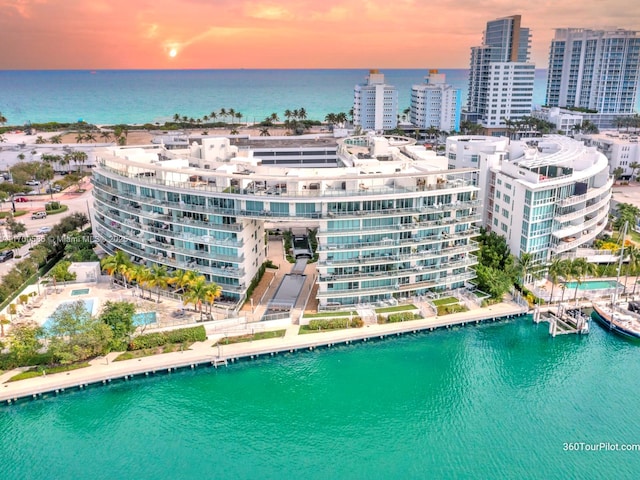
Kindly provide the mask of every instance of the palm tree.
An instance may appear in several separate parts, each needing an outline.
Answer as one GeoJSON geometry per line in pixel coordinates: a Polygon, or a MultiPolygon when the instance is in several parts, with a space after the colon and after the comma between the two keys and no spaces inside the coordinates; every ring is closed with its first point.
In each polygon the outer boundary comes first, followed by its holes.
{"type": "Polygon", "coordinates": [[[239,133],[238,129],[235,127],[233,127],[230,132],[230,135],[238,135],[239,133]]]}
{"type": "Polygon", "coordinates": [[[219,112],[219,116],[225,119],[227,119],[226,118],[228,114],[225,108],[221,108],[219,112]]]}
{"type": "Polygon", "coordinates": [[[104,258],[101,262],[101,268],[107,272],[107,274],[112,275],[112,284],[116,274],[121,275],[124,281],[124,285],[127,289],[127,280],[125,273],[132,265],[130,260],[127,254],[121,250],[117,250],[113,255],[104,258]]]}
{"type": "Polygon", "coordinates": [[[203,313],[202,306],[203,302],[206,301],[208,296],[206,278],[201,274],[190,283],[188,288],[184,295],[184,302],[188,304],[192,303],[196,309],[200,311],[200,320],[201,322],[203,313]]]}
{"type": "Polygon", "coordinates": [[[77,151],[73,153],[73,159],[76,163],[76,166],[80,165],[80,170],[82,173],[82,165],[87,161],[88,157],[87,153],[83,151],[77,151]]]}
{"type": "Polygon", "coordinates": [[[221,296],[222,291],[222,287],[215,283],[209,283],[206,288],[205,299],[209,305],[209,315],[211,315],[213,305],[215,300],[221,296]]]}
{"type": "Polygon", "coordinates": [[[89,142],[93,142],[92,143],[96,141],[96,136],[94,132],[88,132],[85,136],[85,141],[89,142]]]}
{"type": "Polygon", "coordinates": [[[215,120],[217,119],[217,113],[214,111],[212,111],[209,115],[210,120],[214,121],[215,120]]]}
{"type": "Polygon", "coordinates": [[[301,120],[306,120],[307,118],[307,113],[304,107],[301,107],[298,111],[298,118],[301,120]]]}
{"type": "Polygon", "coordinates": [[[75,138],[76,143],[81,143],[83,142],[85,138],[83,133],[78,133],[75,138]]]}
{"type": "Polygon", "coordinates": [[[619,180],[620,180],[624,173],[624,169],[622,167],[618,167],[614,169],[612,173],[616,182],[619,180]]]}
{"type": "Polygon", "coordinates": [[[105,142],[109,142],[110,138],[111,138],[111,134],[109,131],[103,130],[100,135],[100,136],[105,142]]]}
{"type": "Polygon", "coordinates": [[[243,114],[240,112],[236,112],[235,115],[235,117],[238,121],[238,123],[241,123],[241,118],[242,120],[243,114]]]}
{"type": "Polygon", "coordinates": [[[179,113],[175,113],[173,116],[173,118],[174,122],[178,123],[179,122],[181,117],[179,113]]]}
{"type": "Polygon", "coordinates": [[[155,287],[157,294],[157,304],[160,300],[160,289],[166,289],[169,284],[169,277],[166,266],[154,264],[151,269],[148,277],[147,282],[150,287],[155,287]]]}
{"type": "Polygon", "coordinates": [[[533,280],[541,278],[542,270],[540,265],[536,265],[535,260],[535,256],[531,253],[522,253],[517,260],[516,267],[516,271],[522,286],[527,282],[529,277],[533,280]]]}
{"type": "Polygon", "coordinates": [[[275,112],[273,112],[269,117],[270,120],[275,123],[280,121],[278,114],[275,112]]]}
{"type": "Polygon", "coordinates": [[[549,303],[553,302],[553,293],[555,286],[558,282],[561,277],[566,277],[568,269],[568,260],[564,260],[557,256],[555,256],[551,261],[548,267],[547,275],[549,280],[552,284],[549,303]]]}
{"type": "Polygon", "coordinates": [[[144,265],[137,264],[130,267],[131,280],[134,280],[140,288],[142,294],[142,298],[144,298],[144,287],[148,284],[150,277],[150,270],[144,265]]]}
{"type": "Polygon", "coordinates": [[[0,125],[5,125],[3,124],[7,123],[7,119],[0,111],[0,125]]]}
{"type": "Polygon", "coordinates": [[[266,127],[264,127],[260,129],[260,136],[270,136],[269,129],[266,127]]]}
{"type": "Polygon", "coordinates": [[[583,258],[577,258],[570,262],[570,269],[571,275],[577,283],[574,296],[574,301],[576,301],[579,288],[581,284],[586,277],[590,275],[594,276],[597,272],[597,268],[594,264],[587,262],[587,260],[583,258]]]}

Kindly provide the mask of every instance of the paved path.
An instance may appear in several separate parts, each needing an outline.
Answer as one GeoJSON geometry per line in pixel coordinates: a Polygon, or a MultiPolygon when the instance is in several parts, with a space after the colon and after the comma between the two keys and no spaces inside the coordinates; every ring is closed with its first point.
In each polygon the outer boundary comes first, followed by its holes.
{"type": "MultiPolygon", "coordinates": [[[[107,382],[112,379],[162,370],[193,366],[204,363],[216,363],[256,355],[261,355],[305,349],[390,335],[467,323],[524,313],[522,307],[512,303],[502,303],[491,307],[439,317],[435,317],[407,322],[380,325],[374,324],[359,328],[299,335],[297,325],[291,325],[283,338],[270,339],[227,345],[213,346],[218,339],[224,338],[224,334],[212,335],[207,341],[194,343],[190,349],[186,351],[158,355],[118,362],[112,361],[119,353],[111,353],[105,357],[101,357],[92,361],[90,367],[77,370],[9,383],[3,383],[0,387],[0,401],[4,401],[77,386],[101,382],[107,382]]],[[[6,372],[0,378],[0,382],[4,382],[19,371],[6,372]]]]}

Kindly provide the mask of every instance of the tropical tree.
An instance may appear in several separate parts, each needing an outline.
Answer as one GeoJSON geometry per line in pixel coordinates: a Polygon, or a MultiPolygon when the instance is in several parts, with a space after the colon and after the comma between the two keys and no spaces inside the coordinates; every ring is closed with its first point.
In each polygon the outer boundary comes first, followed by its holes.
{"type": "Polygon", "coordinates": [[[560,279],[566,276],[568,269],[568,260],[565,260],[558,256],[555,256],[551,261],[548,266],[547,272],[547,276],[549,280],[552,284],[549,303],[553,302],[553,295],[554,289],[556,285],[560,279]]]}
{"type": "Polygon", "coordinates": [[[0,111],[0,125],[5,125],[3,124],[7,123],[7,119],[0,111]]]}
{"type": "Polygon", "coordinates": [[[82,171],[82,165],[87,161],[88,157],[87,153],[83,151],[77,151],[73,153],[73,159],[78,167],[79,164],[80,166],[80,171],[82,171]]]}
{"type": "Polygon", "coordinates": [[[104,306],[99,316],[99,320],[110,327],[112,331],[114,344],[112,345],[116,349],[121,349],[124,342],[130,339],[131,335],[135,332],[136,328],[133,319],[136,310],[134,304],[130,302],[119,301],[117,302],[107,301],[104,306]]]}
{"type": "Polygon", "coordinates": [[[624,174],[624,169],[621,167],[617,167],[612,171],[613,175],[616,182],[620,180],[624,174]]]}
{"type": "Polygon", "coordinates": [[[215,283],[209,283],[206,288],[205,299],[209,305],[209,313],[211,316],[213,304],[215,300],[221,296],[222,291],[222,287],[215,283]]]}
{"type": "Polygon", "coordinates": [[[635,246],[631,246],[626,249],[628,256],[629,260],[627,274],[628,275],[630,274],[635,275],[635,279],[633,288],[632,295],[635,295],[636,291],[636,287],[640,276],[640,249],[635,246]]]}
{"type": "Polygon", "coordinates": [[[157,303],[161,302],[160,301],[160,290],[168,288],[169,282],[169,277],[166,266],[154,264],[149,272],[147,282],[150,287],[155,287],[157,294],[157,303]]]}
{"type": "Polygon", "coordinates": [[[150,270],[144,265],[137,264],[129,267],[131,281],[135,281],[141,291],[141,295],[143,299],[144,297],[145,287],[148,283],[150,278],[150,270]]]}
{"type": "Polygon", "coordinates": [[[226,118],[228,114],[226,109],[225,108],[221,108],[218,115],[222,118],[226,120],[226,118]]]}
{"type": "Polygon", "coordinates": [[[207,299],[209,294],[206,279],[202,274],[192,281],[184,295],[184,302],[193,304],[195,309],[200,311],[200,321],[203,321],[203,312],[202,305],[207,299]]]}
{"type": "Polygon", "coordinates": [[[635,173],[640,167],[640,163],[639,163],[635,161],[628,166],[632,169],[631,178],[633,181],[635,178],[635,173]]]}
{"type": "Polygon", "coordinates": [[[622,231],[622,228],[626,222],[633,228],[637,225],[637,221],[640,216],[640,208],[630,204],[625,203],[621,203],[617,205],[617,218],[614,220],[613,225],[617,230],[622,231]]]}
{"type": "Polygon", "coordinates": [[[101,262],[101,268],[112,276],[112,284],[116,275],[120,275],[123,279],[125,288],[127,288],[127,271],[131,268],[132,264],[127,254],[121,250],[117,250],[113,255],[104,258],[101,262]]]}
{"type": "Polygon", "coordinates": [[[100,135],[100,136],[105,142],[109,142],[109,141],[111,138],[111,132],[104,130],[103,130],[100,135]]]}
{"type": "Polygon", "coordinates": [[[587,276],[591,276],[596,275],[597,269],[595,265],[591,263],[587,262],[586,258],[574,258],[569,264],[569,274],[576,282],[576,286],[574,296],[574,302],[577,298],[577,294],[580,286],[587,276]]]}
{"type": "Polygon", "coordinates": [[[534,254],[526,252],[520,255],[520,257],[516,260],[515,271],[522,286],[528,281],[529,277],[533,280],[541,279],[543,266],[536,263],[534,254]]]}
{"type": "Polygon", "coordinates": [[[260,129],[260,136],[270,136],[269,130],[268,127],[264,127],[260,129]]]}

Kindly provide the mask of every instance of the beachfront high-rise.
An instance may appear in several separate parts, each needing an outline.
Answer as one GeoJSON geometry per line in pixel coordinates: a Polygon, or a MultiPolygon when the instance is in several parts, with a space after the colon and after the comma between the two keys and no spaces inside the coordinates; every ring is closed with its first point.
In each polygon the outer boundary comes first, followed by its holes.
{"type": "Polygon", "coordinates": [[[415,144],[416,139],[364,135],[340,140],[313,137],[273,137],[256,139],[256,146],[247,137],[241,145],[224,137],[201,137],[190,139],[182,149],[168,149],[163,143],[141,147],[111,147],[99,153],[93,173],[94,232],[100,245],[109,252],[119,249],[129,254],[134,262],[165,265],[169,269],[196,270],[222,287],[222,301],[237,307],[246,299],[248,288],[266,259],[265,228],[294,228],[313,231],[317,242],[316,282],[320,310],[369,304],[469,287],[474,274],[477,229],[473,224],[480,219],[478,189],[473,183],[474,168],[448,169],[446,158],[415,144]],[[332,168],[306,167],[297,159],[293,168],[285,154],[295,148],[296,156],[316,155],[319,148],[330,148],[324,142],[334,141],[339,165],[332,168]],[[282,155],[267,155],[280,148],[282,155]]]}
{"type": "Polygon", "coordinates": [[[451,132],[459,130],[461,99],[461,91],[445,83],[445,74],[431,69],[423,84],[412,85],[410,122],[419,129],[428,129],[433,127],[441,131],[451,132]]]}
{"type": "Polygon", "coordinates": [[[488,22],[483,37],[482,46],[471,47],[470,72],[466,119],[480,124],[491,134],[500,134],[506,131],[506,122],[516,120],[531,114],[535,67],[529,60],[531,35],[529,29],[521,26],[521,15],[515,15],[488,22]]]}
{"type": "Polygon", "coordinates": [[[550,107],[575,107],[594,110],[601,114],[614,113],[633,113],[635,109],[640,78],[640,37],[637,32],[623,29],[607,30],[595,30],[579,28],[561,28],[555,30],[555,38],[551,41],[546,97],[546,105],[550,107]]]}
{"type": "Polygon", "coordinates": [[[394,86],[385,84],[384,75],[377,70],[370,70],[366,83],[356,85],[354,89],[353,118],[354,125],[360,127],[365,131],[383,132],[387,130],[394,130],[397,126],[398,102],[398,92],[394,86]]]}

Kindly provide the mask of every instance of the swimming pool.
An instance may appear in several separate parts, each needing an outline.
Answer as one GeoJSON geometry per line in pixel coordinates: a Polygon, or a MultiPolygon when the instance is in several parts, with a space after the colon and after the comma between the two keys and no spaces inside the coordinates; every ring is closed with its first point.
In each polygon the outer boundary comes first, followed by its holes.
{"type": "MultiPolygon", "coordinates": [[[[96,303],[94,298],[84,298],[86,299],[71,300],[65,301],[60,303],[56,309],[57,312],[63,306],[77,302],[82,302],[85,308],[91,315],[95,315],[94,306],[95,308],[96,303]]],[[[46,331],[51,325],[52,320],[49,316],[45,321],[42,326],[46,331]]]]}
{"type": "Polygon", "coordinates": [[[71,290],[70,296],[72,296],[85,295],[89,293],[90,289],[89,288],[85,288],[83,289],[79,289],[71,290]]]}
{"type": "Polygon", "coordinates": [[[598,280],[596,281],[586,281],[579,284],[579,286],[577,282],[567,282],[564,284],[567,289],[573,289],[578,287],[578,290],[603,290],[610,289],[623,288],[623,285],[613,280],[598,280]]]}
{"type": "Polygon", "coordinates": [[[153,324],[157,324],[156,312],[143,312],[141,313],[137,313],[133,315],[132,319],[135,326],[141,326],[153,324]]]}

